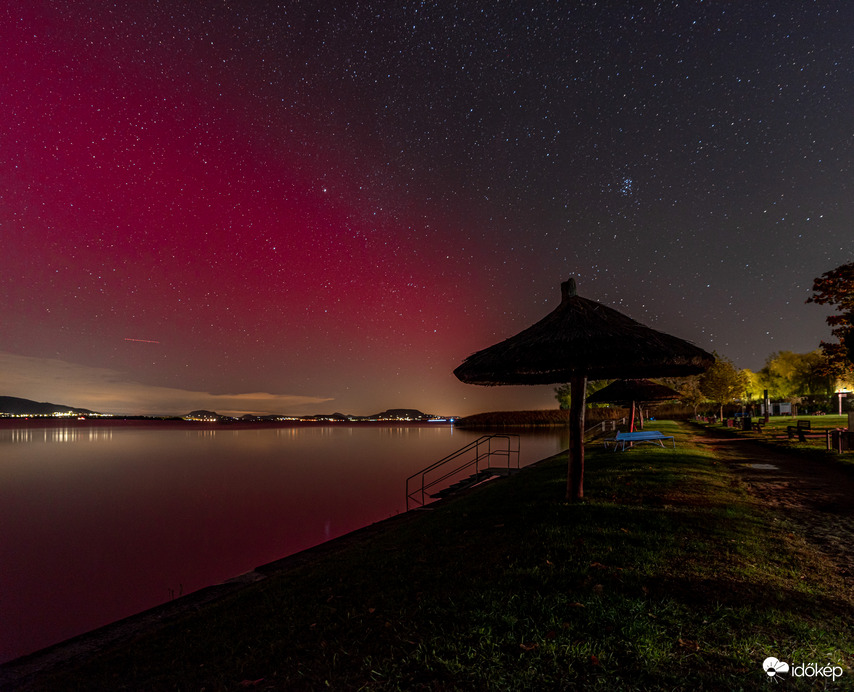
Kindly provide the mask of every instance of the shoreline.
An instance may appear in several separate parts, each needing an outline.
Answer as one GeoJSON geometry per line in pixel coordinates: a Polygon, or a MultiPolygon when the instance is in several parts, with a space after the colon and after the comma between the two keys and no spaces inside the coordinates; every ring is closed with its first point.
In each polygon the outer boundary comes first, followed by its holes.
{"type": "Polygon", "coordinates": [[[20,418],[12,417],[0,417],[0,429],[42,429],[74,427],[84,429],[88,427],[99,428],[119,425],[123,427],[178,428],[209,431],[216,430],[242,430],[302,427],[427,427],[431,428],[453,426],[454,422],[446,421],[440,422],[392,420],[346,421],[320,420],[306,421],[238,421],[225,423],[177,419],[101,418],[90,418],[79,420],[75,418],[49,417],[20,418]]]}

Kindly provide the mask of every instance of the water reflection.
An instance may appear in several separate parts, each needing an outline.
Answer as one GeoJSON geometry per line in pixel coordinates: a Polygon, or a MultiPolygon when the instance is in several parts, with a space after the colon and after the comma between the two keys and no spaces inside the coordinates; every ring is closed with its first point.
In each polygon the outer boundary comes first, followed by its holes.
{"type": "Polygon", "coordinates": [[[0,444],[7,443],[32,443],[36,442],[53,443],[108,440],[113,438],[113,428],[76,427],[48,427],[32,429],[26,428],[0,429],[0,444]]]}
{"type": "MultiPolygon", "coordinates": [[[[185,425],[112,425],[62,425],[0,429],[0,594],[0,661],[13,658],[168,600],[173,594],[188,593],[405,510],[404,479],[481,435],[444,426],[360,426],[330,425],[235,429],[189,427],[185,425]]],[[[557,432],[523,436],[521,465],[549,456],[566,446],[557,432]]]]}

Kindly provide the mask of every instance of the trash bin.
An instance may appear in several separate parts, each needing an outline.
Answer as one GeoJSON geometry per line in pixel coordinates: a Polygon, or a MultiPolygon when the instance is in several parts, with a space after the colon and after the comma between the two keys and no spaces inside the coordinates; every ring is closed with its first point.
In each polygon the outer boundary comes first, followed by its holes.
{"type": "Polygon", "coordinates": [[[742,419],[742,429],[745,431],[750,431],[752,428],[752,420],[751,416],[744,416],[742,419]]]}
{"type": "Polygon", "coordinates": [[[830,430],[831,444],[831,448],[839,453],[846,451],[852,448],[852,437],[854,437],[854,432],[844,429],[830,430]]]}

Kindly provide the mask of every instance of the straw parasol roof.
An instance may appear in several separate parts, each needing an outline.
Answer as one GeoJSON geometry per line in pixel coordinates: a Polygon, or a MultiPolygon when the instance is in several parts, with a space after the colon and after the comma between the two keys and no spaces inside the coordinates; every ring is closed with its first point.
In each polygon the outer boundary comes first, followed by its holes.
{"type": "Polygon", "coordinates": [[[636,404],[640,414],[640,426],[643,427],[643,411],[640,407],[641,403],[676,399],[680,397],[680,393],[669,387],[651,381],[647,379],[624,379],[615,381],[587,397],[587,403],[606,403],[631,404],[630,430],[634,431],[636,404]]]}
{"type": "Polygon", "coordinates": [[[490,386],[505,385],[571,383],[570,433],[567,482],[567,499],[578,500],[583,497],[584,448],[583,444],[585,391],[587,379],[617,379],[690,375],[701,373],[715,362],[714,356],[687,341],[649,328],[613,309],[577,296],[574,278],[561,285],[562,303],[541,320],[518,334],[468,357],[454,372],[457,378],[466,383],[490,386]]]}
{"type": "Polygon", "coordinates": [[[634,402],[646,402],[672,400],[680,397],[680,393],[669,387],[651,381],[647,379],[624,379],[615,381],[606,386],[587,397],[587,403],[604,403],[627,404],[634,402]]]}
{"type": "Polygon", "coordinates": [[[599,379],[681,376],[702,373],[716,360],[711,354],[686,341],[650,328],[609,307],[576,295],[574,279],[562,284],[562,302],[556,309],[538,322],[512,337],[468,357],[453,373],[463,382],[482,385],[527,385],[565,383],[577,376],[599,379]]]}

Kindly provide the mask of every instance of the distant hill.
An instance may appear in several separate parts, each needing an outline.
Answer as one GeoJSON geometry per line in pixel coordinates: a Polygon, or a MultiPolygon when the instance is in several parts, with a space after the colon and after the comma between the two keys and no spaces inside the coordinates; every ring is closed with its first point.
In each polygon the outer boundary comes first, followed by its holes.
{"type": "Polygon", "coordinates": [[[371,418],[413,420],[427,419],[432,417],[431,415],[425,414],[418,410],[414,409],[389,409],[385,411],[368,417],[371,418]]]}
{"type": "Polygon", "coordinates": [[[97,413],[90,410],[46,402],[38,402],[22,398],[6,396],[0,396],[0,413],[20,416],[21,415],[48,416],[55,413],[74,414],[79,414],[84,415],[97,413]]]}
{"type": "MultiPolygon", "coordinates": [[[[21,398],[6,396],[0,396],[0,415],[5,414],[17,416],[25,415],[40,416],[50,416],[57,413],[83,415],[101,415],[91,410],[46,402],[39,402],[21,398]]],[[[394,408],[369,416],[357,416],[337,412],[330,414],[316,414],[309,416],[303,416],[303,419],[314,420],[353,421],[374,420],[425,420],[435,417],[430,414],[426,414],[416,409],[394,408]]],[[[204,420],[215,419],[221,420],[230,418],[214,411],[200,409],[193,411],[182,417],[187,418],[204,420]]],[[[271,415],[267,416],[255,416],[247,414],[241,418],[245,420],[280,420],[280,416],[271,415]]]]}
{"type": "Polygon", "coordinates": [[[353,419],[354,417],[350,415],[338,412],[330,414],[317,414],[310,417],[314,418],[326,420],[330,420],[345,421],[353,419]]]}
{"type": "Polygon", "coordinates": [[[200,409],[192,411],[184,416],[185,418],[198,419],[217,419],[226,417],[213,411],[200,409]]]}

